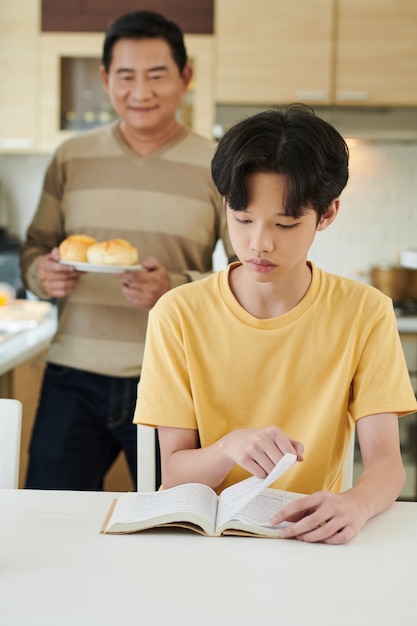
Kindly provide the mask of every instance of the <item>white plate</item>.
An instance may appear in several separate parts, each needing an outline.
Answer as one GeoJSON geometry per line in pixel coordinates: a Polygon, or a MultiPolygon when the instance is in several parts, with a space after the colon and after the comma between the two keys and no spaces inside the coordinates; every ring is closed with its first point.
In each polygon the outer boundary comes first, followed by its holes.
{"type": "Polygon", "coordinates": [[[76,262],[61,260],[60,263],[66,265],[74,267],[76,270],[81,271],[95,273],[121,273],[127,271],[145,271],[142,265],[139,264],[135,265],[104,265],[94,264],[86,262],[76,262]]]}

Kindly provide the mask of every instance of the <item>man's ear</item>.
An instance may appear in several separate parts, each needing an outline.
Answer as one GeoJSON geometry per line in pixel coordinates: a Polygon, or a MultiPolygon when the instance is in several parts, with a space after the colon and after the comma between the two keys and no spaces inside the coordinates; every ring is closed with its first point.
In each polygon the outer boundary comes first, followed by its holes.
{"type": "Polygon", "coordinates": [[[321,217],[318,223],[317,227],[317,231],[322,231],[326,229],[335,219],[338,213],[340,205],[340,199],[338,198],[334,200],[329,206],[327,210],[321,217]]]}
{"type": "Polygon", "coordinates": [[[103,88],[105,93],[108,93],[108,74],[104,66],[100,64],[99,73],[103,88]]]}
{"type": "Polygon", "coordinates": [[[181,76],[183,84],[184,90],[185,92],[187,88],[188,88],[193,76],[193,69],[191,65],[187,64],[184,69],[181,76]]]}

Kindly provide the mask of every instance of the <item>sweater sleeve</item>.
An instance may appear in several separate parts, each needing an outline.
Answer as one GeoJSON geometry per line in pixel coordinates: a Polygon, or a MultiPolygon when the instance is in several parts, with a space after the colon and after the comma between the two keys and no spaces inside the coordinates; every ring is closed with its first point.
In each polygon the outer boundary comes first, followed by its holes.
{"type": "Polygon", "coordinates": [[[38,277],[38,266],[41,257],[47,254],[65,238],[64,229],[64,224],[61,205],[64,183],[64,175],[63,170],[59,163],[59,159],[56,153],[47,170],[41,195],[35,214],[27,232],[26,241],[22,244],[20,252],[20,265],[23,284],[36,295],[42,298],[47,297],[43,290],[38,277]]]}

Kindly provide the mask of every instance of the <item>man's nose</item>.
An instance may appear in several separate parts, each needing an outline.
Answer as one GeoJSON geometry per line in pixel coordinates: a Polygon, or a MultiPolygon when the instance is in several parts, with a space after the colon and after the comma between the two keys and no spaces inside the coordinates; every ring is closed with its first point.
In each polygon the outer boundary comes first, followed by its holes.
{"type": "Polygon", "coordinates": [[[131,92],[132,96],[139,100],[145,99],[151,95],[151,89],[149,81],[144,78],[138,77],[134,80],[132,85],[131,92]]]}

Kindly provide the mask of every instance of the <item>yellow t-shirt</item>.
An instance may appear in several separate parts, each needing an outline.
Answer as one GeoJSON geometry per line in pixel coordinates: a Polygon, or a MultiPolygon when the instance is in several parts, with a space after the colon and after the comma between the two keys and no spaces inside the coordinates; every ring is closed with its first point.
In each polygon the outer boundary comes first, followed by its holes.
{"type": "MultiPolygon", "coordinates": [[[[321,489],[340,491],[343,475],[343,459],[353,431],[353,422],[367,415],[394,411],[400,415],[415,411],[417,407],[398,334],[392,301],[373,287],[325,272],[312,264],[312,282],[303,300],[288,313],[273,319],[257,319],[240,306],[230,289],[228,279],[230,267],[205,279],[176,288],[163,296],[151,311],[137,405],[134,421],[145,425],[198,429],[201,447],[208,446],[229,432],[241,428],[257,428],[276,423],[290,437],[301,441],[305,447],[304,459],[277,481],[274,487],[308,494],[321,489]]],[[[229,485],[248,477],[248,473],[236,464],[218,489],[218,493],[229,485]]]]}

